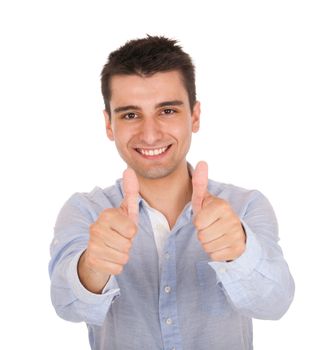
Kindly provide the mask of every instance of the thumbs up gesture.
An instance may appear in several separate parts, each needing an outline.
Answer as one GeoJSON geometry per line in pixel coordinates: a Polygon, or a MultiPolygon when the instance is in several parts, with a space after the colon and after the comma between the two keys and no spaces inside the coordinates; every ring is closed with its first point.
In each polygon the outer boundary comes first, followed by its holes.
{"type": "Polygon", "coordinates": [[[208,182],[208,167],[206,162],[199,162],[194,171],[192,177],[193,190],[192,197],[192,205],[194,217],[193,222],[197,230],[198,238],[203,248],[213,261],[230,261],[239,257],[245,250],[246,237],[239,218],[232,209],[228,202],[220,198],[212,196],[207,190],[208,182]]]}
{"type": "Polygon", "coordinates": [[[89,290],[96,293],[100,293],[111,275],[116,275],[121,273],[124,266],[129,260],[129,254],[132,244],[132,240],[137,233],[138,213],[138,206],[137,201],[139,190],[139,184],[135,172],[129,168],[123,173],[123,180],[124,198],[119,208],[108,208],[101,212],[98,218],[90,227],[90,237],[86,251],[81,256],[78,267],[78,271],[80,279],[83,285],[89,290]]]}

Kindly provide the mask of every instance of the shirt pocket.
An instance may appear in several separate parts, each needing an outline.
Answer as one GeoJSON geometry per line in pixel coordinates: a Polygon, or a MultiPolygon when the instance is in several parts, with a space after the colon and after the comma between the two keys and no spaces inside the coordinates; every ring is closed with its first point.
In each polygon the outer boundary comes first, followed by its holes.
{"type": "Polygon", "coordinates": [[[222,287],[221,282],[218,283],[215,271],[213,269],[209,264],[208,266],[208,261],[200,261],[196,263],[197,274],[199,285],[199,289],[201,305],[202,311],[212,316],[222,316],[227,317],[231,312],[231,307],[227,299],[224,291],[222,287]]]}

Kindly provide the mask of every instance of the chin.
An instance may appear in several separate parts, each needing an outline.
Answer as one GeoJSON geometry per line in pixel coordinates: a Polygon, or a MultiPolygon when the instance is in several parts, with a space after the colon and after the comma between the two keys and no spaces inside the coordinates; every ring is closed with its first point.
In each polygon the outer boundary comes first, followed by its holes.
{"type": "Polygon", "coordinates": [[[141,176],[147,179],[158,179],[166,177],[172,173],[174,169],[164,168],[160,168],[142,169],[133,169],[141,176]]]}

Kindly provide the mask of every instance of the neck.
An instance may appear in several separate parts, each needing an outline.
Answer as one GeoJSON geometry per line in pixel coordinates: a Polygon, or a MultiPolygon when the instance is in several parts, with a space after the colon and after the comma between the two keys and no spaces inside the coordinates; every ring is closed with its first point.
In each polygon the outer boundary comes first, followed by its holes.
{"type": "Polygon", "coordinates": [[[186,162],[184,164],[180,165],[178,169],[169,175],[165,177],[157,179],[149,179],[138,176],[141,196],[145,199],[150,206],[156,209],[164,214],[168,221],[170,228],[174,226],[178,217],[187,203],[191,200],[192,192],[192,185],[186,162]]]}

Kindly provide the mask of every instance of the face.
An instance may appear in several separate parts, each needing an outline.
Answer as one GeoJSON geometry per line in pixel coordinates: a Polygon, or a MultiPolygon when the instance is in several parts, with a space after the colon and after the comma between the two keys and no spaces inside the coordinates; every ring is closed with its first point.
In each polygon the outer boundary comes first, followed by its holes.
{"type": "Polygon", "coordinates": [[[107,134],[110,139],[114,141],[120,155],[129,167],[133,168],[139,176],[150,179],[155,179],[165,177],[177,171],[181,167],[186,165],[186,155],[190,147],[192,132],[197,132],[199,128],[200,112],[199,102],[196,103],[192,113],[190,108],[188,96],[178,71],[157,73],[149,77],[142,77],[135,75],[115,75],[111,81],[111,99],[110,103],[111,117],[111,123],[107,111],[104,111],[107,134]]]}

